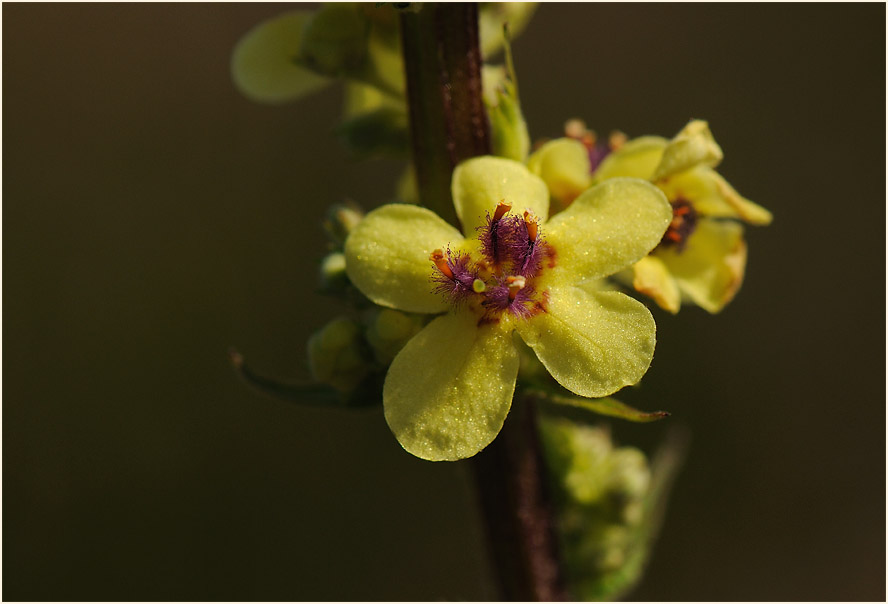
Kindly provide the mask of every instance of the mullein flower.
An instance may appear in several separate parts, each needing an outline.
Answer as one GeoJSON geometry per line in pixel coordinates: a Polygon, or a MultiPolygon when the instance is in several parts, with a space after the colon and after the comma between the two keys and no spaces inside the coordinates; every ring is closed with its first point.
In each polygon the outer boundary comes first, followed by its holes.
{"type": "Polygon", "coordinates": [[[714,139],[705,121],[691,121],[672,141],[660,137],[646,136],[626,141],[620,133],[611,136],[606,146],[598,143],[582,123],[569,123],[566,129],[569,136],[546,143],[529,158],[528,167],[546,182],[556,206],[566,207],[585,188],[615,177],[641,178],[650,181],[665,193],[673,209],[673,218],[660,244],[647,256],[619,275],[620,280],[631,284],[639,292],[649,296],[663,309],[676,314],[683,302],[691,302],[712,313],[719,312],[735,295],[743,281],[747,254],[741,222],[758,225],[768,225],[772,218],[770,212],[743,197],[714,170],[724,155],[714,139]]]}
{"type": "Polygon", "coordinates": [[[665,193],[673,209],[673,218],[661,242],[652,253],[634,265],[630,275],[623,276],[636,290],[649,296],[663,309],[676,314],[682,302],[691,302],[712,313],[718,313],[737,293],[744,277],[747,253],[742,224],[767,225],[773,220],[770,212],[743,197],[714,169],[723,157],[722,150],[715,141],[706,122],[695,119],[670,141],[657,137],[642,137],[630,141],[604,159],[593,175],[593,184],[614,177],[635,177],[648,179],[665,193]]]}
{"type": "Polygon", "coordinates": [[[549,188],[553,206],[556,211],[564,210],[567,206],[592,184],[592,174],[607,156],[621,147],[626,141],[626,137],[622,132],[616,131],[611,134],[606,141],[600,141],[594,131],[589,130],[581,120],[571,119],[565,125],[565,137],[548,141],[540,145],[528,159],[528,168],[543,179],[549,188]]]}
{"type": "Polygon", "coordinates": [[[513,331],[532,349],[551,375],[565,388],[583,397],[603,397],[639,380],[651,362],[655,341],[655,323],[645,306],[620,292],[599,290],[589,285],[639,261],[660,241],[673,215],[660,190],[639,179],[613,179],[578,196],[569,209],[549,220],[549,193],[544,182],[529,172],[523,164],[503,158],[483,157],[466,161],[454,170],[452,192],[462,233],[426,208],[394,203],[370,212],[351,232],[345,246],[346,270],[353,284],[375,304],[415,313],[441,314],[414,336],[391,362],[382,394],[387,422],[404,449],[427,460],[454,460],[473,456],[495,439],[510,408],[520,362],[513,331]]]}

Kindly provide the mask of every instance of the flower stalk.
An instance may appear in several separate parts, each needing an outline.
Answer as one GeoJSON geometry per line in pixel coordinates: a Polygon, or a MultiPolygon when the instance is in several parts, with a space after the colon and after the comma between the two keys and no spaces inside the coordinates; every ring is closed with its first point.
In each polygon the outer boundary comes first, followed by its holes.
{"type": "Polygon", "coordinates": [[[458,225],[449,188],[454,167],[462,160],[490,153],[490,133],[482,99],[481,56],[478,38],[478,5],[473,3],[430,4],[417,11],[404,11],[401,15],[402,41],[407,85],[412,151],[420,201],[450,223],[458,225]]]}
{"type": "MultiPolygon", "coordinates": [[[[450,186],[454,168],[462,160],[490,153],[490,133],[482,98],[477,5],[468,3],[426,4],[417,12],[404,11],[401,16],[402,36],[409,108],[413,161],[421,203],[458,227],[450,186]]],[[[567,600],[546,476],[541,454],[533,402],[530,398],[517,396],[499,438],[471,460],[501,599],[515,601],[558,601],[567,600]]]]}

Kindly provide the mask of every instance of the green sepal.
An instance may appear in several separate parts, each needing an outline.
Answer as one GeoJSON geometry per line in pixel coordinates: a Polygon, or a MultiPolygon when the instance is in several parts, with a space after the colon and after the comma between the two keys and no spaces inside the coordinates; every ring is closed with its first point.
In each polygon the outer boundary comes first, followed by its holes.
{"type": "Polygon", "coordinates": [[[595,398],[586,398],[541,391],[532,391],[535,395],[544,400],[555,404],[576,407],[601,415],[619,418],[638,423],[647,423],[660,420],[670,416],[670,412],[662,411],[645,412],[634,408],[611,397],[595,398]]]}
{"type": "Polygon", "coordinates": [[[527,158],[530,148],[530,138],[526,122],[521,109],[516,76],[512,59],[508,27],[504,27],[504,45],[506,65],[504,74],[497,78],[497,72],[489,69],[483,71],[485,88],[493,87],[493,91],[485,90],[484,98],[490,124],[493,155],[523,162],[527,158]]]}

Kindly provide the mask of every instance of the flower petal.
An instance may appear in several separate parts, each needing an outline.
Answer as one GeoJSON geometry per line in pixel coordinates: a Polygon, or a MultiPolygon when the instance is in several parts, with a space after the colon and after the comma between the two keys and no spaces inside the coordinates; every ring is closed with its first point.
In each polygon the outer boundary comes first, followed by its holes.
{"type": "Polygon", "coordinates": [[[406,204],[390,204],[371,211],[353,230],[345,243],[346,273],[357,288],[375,303],[411,312],[432,313],[445,311],[448,306],[441,296],[433,293],[430,279],[433,269],[429,257],[433,250],[451,245],[460,246],[464,239],[457,230],[428,209],[406,204]]]}
{"type": "Polygon", "coordinates": [[[742,226],[734,222],[710,220],[701,220],[688,240],[685,250],[679,253],[669,248],[658,250],[655,254],[667,267],[677,282],[682,293],[695,303],[711,313],[717,313],[732,299],[739,289],[744,276],[747,250],[742,234],[742,226]]]}
{"type": "Polygon", "coordinates": [[[703,166],[699,166],[662,180],[657,183],[670,200],[682,198],[690,202],[698,213],[705,216],[717,218],[721,217],[741,219],[751,224],[766,225],[772,221],[772,215],[768,210],[743,197],[722,177],[713,169],[703,166]]]}
{"type": "Polygon", "coordinates": [[[654,351],[656,326],[650,313],[643,304],[621,293],[604,291],[592,292],[571,286],[551,287],[547,311],[517,325],[517,330],[555,379],[568,390],[585,397],[603,397],[640,380],[650,365],[654,351]]]}
{"type": "Polygon", "coordinates": [[[568,279],[574,282],[608,276],[639,260],[658,244],[672,219],[672,208],[658,188],[643,180],[628,178],[612,178],[584,192],[565,211],[555,215],[545,228],[545,235],[557,254],[556,260],[563,268],[551,273],[560,279],[568,279]]]}
{"type": "Polygon", "coordinates": [[[651,297],[660,307],[669,312],[674,314],[679,311],[681,302],[681,294],[677,285],[663,261],[655,256],[649,254],[633,265],[633,278],[632,285],[639,292],[651,297]]]}
{"type": "Polygon", "coordinates": [[[651,178],[660,162],[665,148],[668,142],[665,138],[653,136],[645,136],[628,141],[617,150],[607,155],[593,175],[596,182],[615,177],[632,177],[647,180],[651,178]]]}
{"type": "Polygon", "coordinates": [[[467,160],[458,165],[454,171],[452,183],[452,193],[457,214],[467,237],[474,237],[476,228],[484,224],[487,211],[492,213],[500,201],[504,200],[513,204],[513,211],[520,213],[527,209],[531,210],[544,221],[548,217],[549,203],[549,193],[545,183],[519,162],[503,158],[484,156],[467,160]]]}
{"type": "Polygon", "coordinates": [[[669,143],[664,150],[662,158],[654,174],[653,180],[658,180],[670,175],[679,173],[699,165],[714,167],[720,163],[723,158],[723,152],[713,137],[706,121],[694,120],[687,124],[669,143]]]}
{"type": "Polygon", "coordinates": [[[383,391],[385,417],[391,429],[403,447],[417,457],[432,461],[455,460],[470,457],[486,447],[498,434],[509,411],[517,377],[519,359],[510,331],[496,324],[477,325],[477,318],[472,312],[464,311],[437,317],[409,342],[395,358],[388,372],[383,391]]]}
{"type": "Polygon", "coordinates": [[[530,171],[541,177],[548,187],[552,197],[560,201],[565,207],[590,186],[590,165],[589,154],[584,145],[576,140],[568,138],[561,138],[546,143],[530,156],[527,163],[530,171]]]}
{"type": "Polygon", "coordinates": [[[259,102],[277,104],[295,100],[322,88],[333,81],[298,65],[295,61],[300,52],[304,27],[313,15],[312,11],[293,11],[260,24],[243,36],[234,49],[231,62],[232,77],[237,88],[250,99],[259,102]]]}

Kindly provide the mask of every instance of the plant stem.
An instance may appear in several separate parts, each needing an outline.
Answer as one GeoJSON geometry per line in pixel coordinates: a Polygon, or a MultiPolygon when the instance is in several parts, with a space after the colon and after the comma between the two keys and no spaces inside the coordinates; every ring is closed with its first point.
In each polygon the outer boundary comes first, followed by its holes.
{"type": "Polygon", "coordinates": [[[554,523],[554,516],[537,429],[536,409],[531,398],[523,397],[516,400],[501,432],[491,445],[472,459],[474,471],[495,568],[501,588],[501,598],[510,601],[565,601],[569,599],[566,593],[554,523]]]}
{"type": "Polygon", "coordinates": [[[402,41],[406,74],[413,157],[420,202],[458,227],[450,190],[451,175],[455,166],[464,159],[490,152],[489,127],[482,102],[481,57],[478,42],[477,3],[453,3],[449,4],[424,4],[418,12],[404,12],[401,16],[402,41]]]}
{"type": "MultiPolygon", "coordinates": [[[[489,125],[483,106],[477,4],[424,4],[419,12],[402,12],[401,22],[414,165],[421,202],[452,223],[458,225],[451,196],[450,182],[453,169],[461,160],[490,153],[489,125]]],[[[532,399],[518,396],[498,438],[471,460],[490,545],[490,551],[503,600],[543,601],[566,600],[548,485],[537,433],[536,412],[532,399]]]]}

